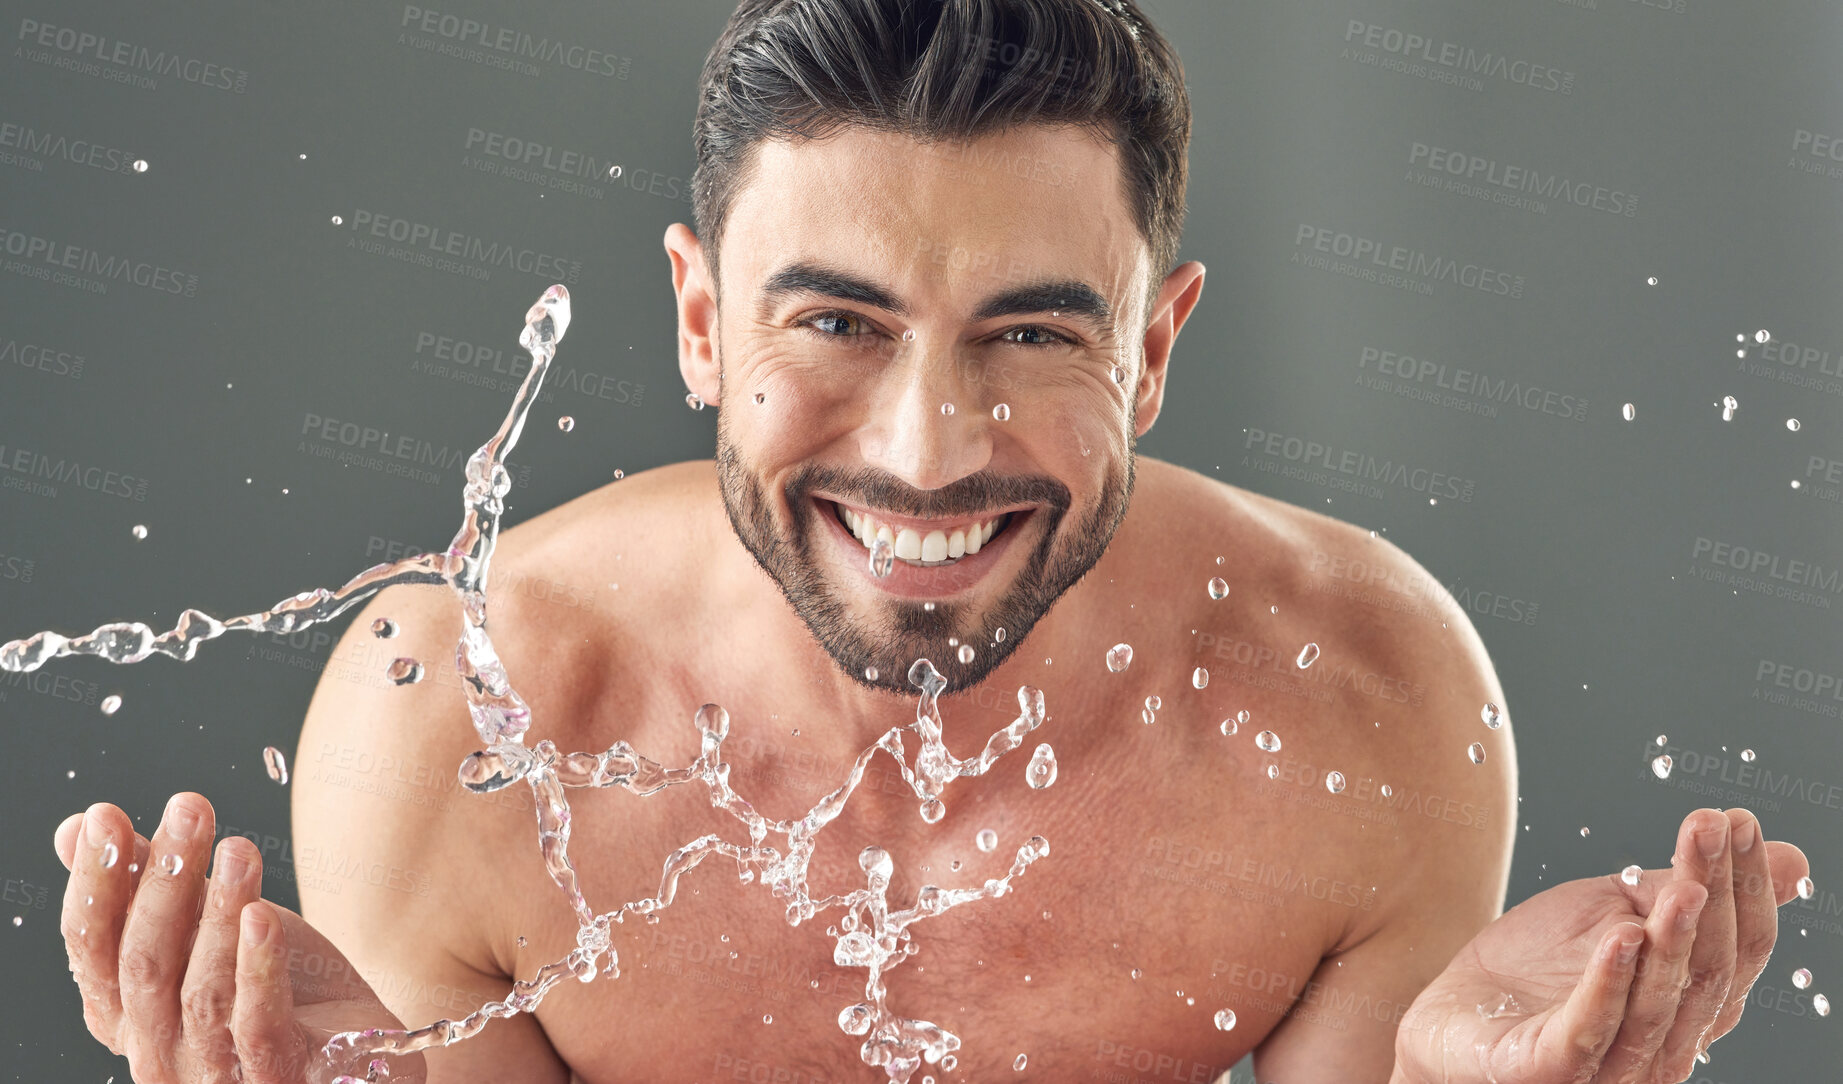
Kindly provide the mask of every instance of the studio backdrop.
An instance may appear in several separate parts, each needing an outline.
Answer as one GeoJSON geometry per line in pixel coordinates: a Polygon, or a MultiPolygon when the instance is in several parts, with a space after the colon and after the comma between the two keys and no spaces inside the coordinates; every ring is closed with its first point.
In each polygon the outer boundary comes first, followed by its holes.
{"type": "MultiPolygon", "coordinates": [[[[1816,0],[1528,0],[1517,4],[1414,0],[1144,0],[1144,11],[1180,51],[1194,107],[1184,258],[1207,263],[1207,289],[1177,344],[1164,411],[1139,451],[1385,533],[1472,614],[1517,720],[1521,799],[1509,904],[1568,879],[1666,863],[1677,823],[1696,806],[1744,806],[1810,856],[1817,892],[1780,909],[1780,945],[1741,1022],[1694,1079],[1735,1083],[1833,1073],[1840,1037],[1813,995],[1843,993],[1843,638],[1843,8],[1816,0]]],[[[525,309],[554,281],[571,290],[575,318],[512,466],[511,525],[628,473],[714,453],[715,412],[686,409],[663,230],[690,217],[691,129],[698,73],[731,0],[264,4],[0,0],[0,640],[134,619],[165,629],[185,607],[236,615],[448,541],[458,522],[464,458],[499,425],[526,360],[516,341],[525,309]]],[[[50,843],[57,823],[96,800],[121,804],[147,831],[174,790],[204,792],[223,826],[263,845],[269,898],[296,907],[287,793],[264,768],[264,747],[285,750],[298,773],[327,767],[296,744],[306,703],[341,626],[286,635],[226,635],[185,664],[62,659],[30,674],[0,674],[0,726],[12,766],[0,798],[1,961],[13,995],[0,1027],[0,1065],[18,1082],[127,1080],[127,1067],[86,1033],[57,923],[65,876],[50,843]]],[[[1318,584],[1351,605],[1431,615],[1424,588],[1323,567],[1318,584]]],[[[562,605],[619,608],[618,592],[562,573],[542,590],[562,605]]],[[[461,816],[468,796],[442,777],[428,781],[461,816]]]]}

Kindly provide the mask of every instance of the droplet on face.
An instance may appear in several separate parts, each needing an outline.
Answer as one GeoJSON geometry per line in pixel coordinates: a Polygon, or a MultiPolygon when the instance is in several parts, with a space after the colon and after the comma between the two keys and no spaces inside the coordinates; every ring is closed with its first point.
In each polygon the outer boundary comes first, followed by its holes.
{"type": "Polygon", "coordinates": [[[573,430],[575,423],[572,416],[565,415],[558,418],[557,425],[560,431],[567,433],[573,430]]]}
{"type": "Polygon", "coordinates": [[[131,528],[131,535],[137,540],[143,540],[148,537],[148,531],[145,525],[137,524],[131,528]]]}
{"type": "Polygon", "coordinates": [[[1636,886],[1640,883],[1643,871],[1640,866],[1633,864],[1624,868],[1621,873],[1621,880],[1628,886],[1636,886]]]}
{"type": "Polygon", "coordinates": [[[935,603],[931,601],[922,603],[924,612],[933,612],[936,607],[935,603]]]}
{"type": "Polygon", "coordinates": [[[1111,378],[1116,385],[1123,385],[1126,378],[1126,371],[1121,366],[1115,365],[1111,369],[1111,378]]]}
{"type": "Polygon", "coordinates": [[[1301,669],[1310,667],[1317,659],[1320,653],[1320,648],[1314,641],[1303,646],[1296,660],[1296,666],[1301,669]]]}
{"type": "Polygon", "coordinates": [[[1214,577],[1207,584],[1209,597],[1213,600],[1221,600],[1229,594],[1229,585],[1222,577],[1214,577]]]}
{"type": "Polygon", "coordinates": [[[1043,789],[1055,783],[1058,772],[1058,764],[1052,746],[1047,743],[1041,743],[1036,748],[1027,767],[1027,784],[1034,789],[1043,789]]]}
{"type": "Polygon", "coordinates": [[[1813,898],[1815,891],[1815,885],[1812,877],[1806,876],[1800,878],[1796,883],[1796,888],[1799,898],[1808,900],[1813,898]]]}
{"type": "Polygon", "coordinates": [[[685,398],[685,402],[689,408],[695,411],[700,411],[704,409],[705,403],[696,392],[688,392],[685,398]]]}
{"type": "Polygon", "coordinates": [[[289,773],[285,755],[280,749],[272,746],[264,747],[263,754],[264,763],[267,773],[271,779],[279,784],[286,785],[289,778],[289,773]]]}
{"type": "Polygon", "coordinates": [[[1652,759],[1651,766],[1654,775],[1660,779],[1667,779],[1670,775],[1674,766],[1672,758],[1667,754],[1661,754],[1652,759]]]}
{"type": "Polygon", "coordinates": [[[1738,401],[1734,396],[1728,395],[1723,397],[1722,406],[1722,420],[1727,421],[1732,421],[1735,412],[1738,408],[1738,401]]]}
{"type": "Polygon", "coordinates": [[[957,657],[960,663],[965,664],[969,664],[973,662],[976,654],[975,649],[969,644],[961,644],[957,652],[957,657]]]}
{"type": "Polygon", "coordinates": [[[1503,724],[1503,718],[1500,708],[1493,703],[1486,703],[1481,710],[1481,721],[1490,729],[1499,729],[1503,724]]]}
{"type": "Polygon", "coordinates": [[[1133,656],[1133,649],[1129,644],[1118,643],[1106,653],[1106,664],[1109,670],[1116,673],[1124,671],[1130,664],[1133,656]]]}
{"type": "Polygon", "coordinates": [[[1021,1071],[1025,1069],[1027,1064],[1027,1056],[1020,1053],[1012,1064],[1015,1071],[1021,1071]]]}
{"type": "Polygon", "coordinates": [[[1740,756],[1742,760],[1746,762],[1753,762],[1756,758],[1755,751],[1750,748],[1741,750],[1740,756]]]}
{"type": "Polygon", "coordinates": [[[1236,1025],[1236,1014],[1231,1009],[1224,1009],[1217,1012],[1214,1017],[1215,1027],[1219,1030],[1225,1031],[1232,1030],[1236,1025]]]}
{"type": "Polygon", "coordinates": [[[765,394],[758,391],[753,394],[753,402],[757,405],[762,405],[765,401],[765,394]]]}
{"type": "Polygon", "coordinates": [[[894,555],[893,544],[879,535],[869,552],[869,569],[874,577],[885,578],[893,571],[894,555]]]}
{"type": "Polygon", "coordinates": [[[1333,794],[1341,793],[1346,788],[1346,779],[1342,772],[1334,770],[1327,772],[1325,779],[1326,789],[1333,794]]]}
{"type": "Polygon", "coordinates": [[[876,681],[879,676],[879,671],[877,667],[873,666],[867,666],[864,671],[865,678],[870,681],[876,681]]]}
{"type": "Polygon", "coordinates": [[[1262,730],[1257,735],[1255,741],[1257,748],[1264,752],[1275,753],[1281,750],[1282,746],[1281,739],[1272,730],[1262,730]]]}
{"type": "Polygon", "coordinates": [[[998,841],[997,833],[992,828],[981,829],[976,835],[975,844],[982,853],[990,853],[996,848],[998,841]]]}
{"type": "Polygon", "coordinates": [[[1481,743],[1473,742],[1468,749],[1468,756],[1472,763],[1477,764],[1481,764],[1485,762],[1486,758],[1486,751],[1481,743]]]}
{"type": "Polygon", "coordinates": [[[106,715],[112,715],[119,709],[122,703],[122,699],[119,695],[111,694],[103,699],[99,706],[102,713],[106,715]]]}
{"type": "Polygon", "coordinates": [[[1807,968],[1799,968],[1792,973],[1792,981],[1794,986],[1799,989],[1805,989],[1810,986],[1812,979],[1812,974],[1807,968]]]}
{"type": "Polygon", "coordinates": [[[1623,405],[1622,410],[1622,415],[1625,421],[1635,421],[1636,410],[1634,404],[1628,402],[1623,405]]]}
{"type": "Polygon", "coordinates": [[[176,875],[183,869],[184,863],[183,858],[176,853],[166,853],[161,856],[158,862],[158,868],[163,872],[170,875],[176,875]]]}
{"type": "Polygon", "coordinates": [[[1198,667],[1193,671],[1192,680],[1193,687],[1200,690],[1205,688],[1208,684],[1209,678],[1209,674],[1206,668],[1198,667]]]}
{"type": "Polygon", "coordinates": [[[956,412],[953,403],[942,403],[940,411],[943,416],[951,416],[956,412]]]}
{"type": "Polygon", "coordinates": [[[99,863],[102,868],[114,868],[119,858],[119,852],[114,842],[106,842],[103,847],[99,859],[99,863]]]}
{"type": "Polygon", "coordinates": [[[999,403],[994,406],[992,410],[992,416],[996,421],[1003,422],[1008,421],[1011,413],[1010,408],[1007,403],[999,403]]]}
{"type": "Polygon", "coordinates": [[[396,684],[401,685],[413,684],[419,682],[424,674],[423,666],[416,660],[408,657],[399,657],[392,662],[387,669],[387,677],[396,684]]]}
{"type": "Polygon", "coordinates": [[[374,636],[381,639],[388,639],[396,637],[400,630],[395,621],[387,617],[379,617],[373,621],[370,627],[374,636]]]}
{"type": "Polygon", "coordinates": [[[995,630],[994,637],[994,642],[1004,642],[1007,635],[1005,628],[1000,627],[995,630]]]}
{"type": "Polygon", "coordinates": [[[1132,968],[1129,973],[1131,979],[1136,981],[1142,977],[1143,971],[1138,968],[1132,968]]]}
{"type": "Polygon", "coordinates": [[[904,330],[901,337],[903,341],[908,342],[914,341],[917,336],[917,332],[912,328],[904,330]]]}

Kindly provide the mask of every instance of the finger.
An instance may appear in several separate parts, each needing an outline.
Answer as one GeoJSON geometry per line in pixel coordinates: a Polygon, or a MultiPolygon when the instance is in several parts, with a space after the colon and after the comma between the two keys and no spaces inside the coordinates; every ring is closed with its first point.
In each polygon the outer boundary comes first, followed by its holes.
{"type": "Polygon", "coordinates": [[[1646,942],[1636,963],[1622,1023],[1600,1066],[1600,1078],[1613,1081],[1650,1079],[1649,1071],[1676,1019],[1688,972],[1690,953],[1696,937],[1698,920],[1709,896],[1705,886],[1680,880],[1663,891],[1645,924],[1646,942]]]}
{"type": "Polygon", "coordinates": [[[298,1077],[305,1067],[308,1051],[304,1037],[295,1026],[290,982],[286,966],[286,937],[274,908],[259,900],[246,905],[241,912],[235,1005],[233,1011],[232,1034],[244,1084],[282,1084],[298,1077]]]}
{"type": "Polygon", "coordinates": [[[170,1068],[181,1034],[179,992],[199,919],[202,878],[213,834],[214,820],[210,803],[195,793],[174,794],[150,843],[151,868],[143,867],[123,931],[119,965],[125,1046],[136,1076],[158,1077],[155,1072],[142,1073],[141,1064],[170,1068]]]}
{"type": "Polygon", "coordinates": [[[133,831],[126,815],[114,806],[99,802],[81,815],[80,828],[72,843],[72,864],[60,919],[74,980],[78,985],[86,1025],[94,1036],[117,1055],[123,1052],[120,1034],[122,1014],[117,963],[121,933],[130,904],[132,885],[120,853],[133,831]]]}
{"type": "Polygon", "coordinates": [[[1689,962],[1689,985],[1681,997],[1678,1013],[1656,1061],[1661,1074],[1681,1080],[1693,1073],[1696,1055],[1707,1044],[1708,1034],[1727,999],[1735,968],[1736,925],[1730,819],[1717,810],[1698,810],[1684,820],[1676,862],[1678,876],[1703,881],[1710,893],[1700,918],[1689,962]]]}
{"type": "Polygon", "coordinates": [[[261,856],[254,844],[241,836],[229,836],[218,845],[205,903],[180,991],[181,1018],[186,1045],[197,1066],[228,1075],[237,1062],[230,1028],[236,997],[239,926],[243,908],[261,896],[261,856]]]}
{"type": "Polygon", "coordinates": [[[84,813],[74,813],[65,819],[54,832],[54,848],[61,862],[68,871],[72,869],[84,817],[84,813]]]}
{"type": "Polygon", "coordinates": [[[1537,1041],[1536,1063],[1555,1067],[1557,1079],[1585,1080],[1592,1076],[1621,1027],[1638,954],[1645,941],[1645,928],[1633,922],[1622,922],[1604,932],[1583,976],[1563,1006],[1544,1026],[1537,1041]]]}
{"type": "Polygon", "coordinates": [[[1775,903],[1781,907],[1798,896],[1799,881],[1810,876],[1810,863],[1800,848],[1784,841],[1768,841],[1767,845],[1770,865],[1772,870],[1775,903]]]}
{"type": "Polygon", "coordinates": [[[1776,941],[1778,923],[1776,894],[1769,852],[1759,820],[1747,810],[1729,809],[1734,867],[1734,888],[1737,931],[1735,968],[1729,992],[1701,1049],[1734,1028],[1745,1007],[1747,994],[1767,964],[1776,941]]]}

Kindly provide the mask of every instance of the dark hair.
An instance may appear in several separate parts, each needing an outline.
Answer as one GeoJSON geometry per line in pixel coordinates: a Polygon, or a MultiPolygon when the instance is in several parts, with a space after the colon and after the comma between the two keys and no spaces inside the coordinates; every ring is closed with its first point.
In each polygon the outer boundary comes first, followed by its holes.
{"type": "Polygon", "coordinates": [[[692,181],[694,219],[713,279],[717,279],[718,247],[730,204],[750,175],[755,145],[767,138],[821,138],[852,124],[903,134],[922,142],[963,141],[1025,123],[1080,127],[1121,148],[1123,193],[1153,256],[1148,305],[1174,264],[1184,217],[1190,109],[1177,52],[1142,17],[1133,0],[742,0],[706,59],[701,76],[694,134],[697,162],[692,181]]]}

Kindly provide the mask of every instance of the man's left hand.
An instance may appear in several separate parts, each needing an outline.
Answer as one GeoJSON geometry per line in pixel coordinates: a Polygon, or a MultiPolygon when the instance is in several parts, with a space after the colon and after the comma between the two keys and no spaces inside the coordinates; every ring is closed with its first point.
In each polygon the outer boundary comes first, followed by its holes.
{"type": "Polygon", "coordinates": [[[1810,866],[1797,846],[1765,839],[1756,816],[1738,807],[1726,812],[1702,808],[1684,819],[1670,869],[1644,870],[1634,885],[1617,873],[1559,884],[1512,908],[1480,932],[1412,1003],[1397,1033],[1394,1084],[1511,1081],[1527,1084],[1602,1084],[1684,1080],[1692,1074],[1696,1056],[1735,1025],[1776,941],[1777,907],[1793,899],[1810,866]]]}

